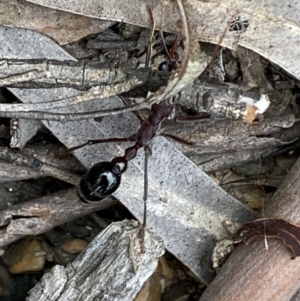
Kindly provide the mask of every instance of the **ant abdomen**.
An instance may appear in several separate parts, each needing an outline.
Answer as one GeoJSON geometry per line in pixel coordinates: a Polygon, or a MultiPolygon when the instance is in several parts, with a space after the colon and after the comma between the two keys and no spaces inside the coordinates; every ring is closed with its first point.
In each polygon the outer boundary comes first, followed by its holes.
{"type": "Polygon", "coordinates": [[[82,177],[79,185],[77,191],[79,196],[82,201],[87,202],[92,202],[99,201],[103,199],[117,190],[120,184],[121,180],[121,175],[116,166],[109,162],[99,162],[89,169],[86,174],[82,177]]]}

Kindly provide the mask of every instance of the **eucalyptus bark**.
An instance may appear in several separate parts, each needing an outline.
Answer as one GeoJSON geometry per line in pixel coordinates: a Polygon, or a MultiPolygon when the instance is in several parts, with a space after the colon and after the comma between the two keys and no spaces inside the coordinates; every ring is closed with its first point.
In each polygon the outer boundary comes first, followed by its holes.
{"type": "MultiPolygon", "coordinates": [[[[255,301],[260,300],[269,301],[289,301],[299,288],[299,280],[300,258],[291,260],[291,253],[281,242],[267,238],[268,249],[266,249],[265,241],[261,239],[252,242],[247,245],[240,245],[231,255],[217,276],[209,286],[200,299],[200,301],[218,301],[240,300],[255,301]]],[[[281,218],[296,224],[300,224],[300,192],[299,188],[300,182],[300,161],[299,158],[290,172],[280,186],[265,210],[265,217],[274,218],[281,218]]]]}

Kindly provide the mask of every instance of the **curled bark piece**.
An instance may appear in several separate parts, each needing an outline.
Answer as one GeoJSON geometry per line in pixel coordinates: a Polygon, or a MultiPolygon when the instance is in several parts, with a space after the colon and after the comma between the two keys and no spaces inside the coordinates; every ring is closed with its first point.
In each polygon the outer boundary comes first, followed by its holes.
{"type": "MultiPolygon", "coordinates": [[[[233,253],[223,267],[220,272],[201,297],[200,301],[215,301],[220,300],[224,301],[237,300],[258,301],[256,300],[289,301],[299,288],[299,276],[300,262],[299,258],[291,260],[290,254],[284,245],[275,240],[268,239],[266,240],[258,240],[248,244],[239,246],[233,253]]],[[[300,183],[300,176],[299,172],[300,164],[299,158],[294,166],[273,197],[265,211],[265,215],[268,217],[284,219],[296,224],[300,222],[300,207],[299,203],[300,195],[299,187],[300,183]]]]}
{"type": "Polygon", "coordinates": [[[290,249],[293,255],[292,258],[293,259],[298,256],[300,256],[300,226],[288,222],[282,219],[268,218],[263,219],[259,219],[249,223],[245,224],[240,233],[239,236],[244,242],[248,243],[255,239],[260,238],[266,238],[264,239],[273,238],[280,239],[288,249],[290,249]]]}

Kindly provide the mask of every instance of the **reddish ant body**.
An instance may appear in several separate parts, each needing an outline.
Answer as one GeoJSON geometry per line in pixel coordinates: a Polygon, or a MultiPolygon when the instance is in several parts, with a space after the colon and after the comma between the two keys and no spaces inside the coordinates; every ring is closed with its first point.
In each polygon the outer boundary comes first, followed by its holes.
{"type": "MultiPolygon", "coordinates": [[[[163,120],[171,115],[173,108],[171,105],[159,104],[153,104],[148,118],[144,120],[136,135],[136,142],[133,146],[129,147],[125,150],[124,156],[116,157],[110,162],[100,162],[96,164],[91,168],[88,171],[82,178],[79,185],[78,190],[79,195],[82,200],[87,202],[100,200],[116,191],[120,184],[121,178],[121,174],[125,172],[129,161],[135,158],[138,150],[143,147],[147,150],[153,139],[158,133],[161,127],[161,124],[163,120]]],[[[112,138],[105,140],[90,140],[86,143],[77,147],[70,149],[74,150],[88,144],[104,143],[109,142],[132,141],[132,138],[112,138]]]]}

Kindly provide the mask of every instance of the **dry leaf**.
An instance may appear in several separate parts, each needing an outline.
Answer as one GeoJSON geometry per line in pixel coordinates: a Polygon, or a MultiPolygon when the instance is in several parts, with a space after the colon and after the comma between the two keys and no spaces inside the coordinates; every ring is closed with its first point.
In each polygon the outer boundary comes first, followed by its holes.
{"type": "Polygon", "coordinates": [[[79,14],[74,14],[33,4],[25,1],[11,0],[2,0],[0,3],[0,24],[4,26],[25,28],[38,31],[51,37],[61,45],[67,44],[78,40],[90,34],[98,33],[103,31],[107,28],[114,24],[114,22],[106,20],[100,20],[86,16],[83,16],[79,14]]]}
{"type": "Polygon", "coordinates": [[[256,116],[257,107],[253,105],[247,105],[246,115],[244,117],[244,121],[248,123],[252,123],[255,120],[256,116]]]}
{"type": "Polygon", "coordinates": [[[248,123],[252,123],[255,119],[257,114],[263,114],[268,109],[270,105],[270,101],[268,95],[266,94],[261,94],[259,100],[255,102],[254,99],[248,97],[240,96],[238,102],[239,103],[245,103],[247,104],[247,108],[244,114],[244,121],[248,123]]]}

